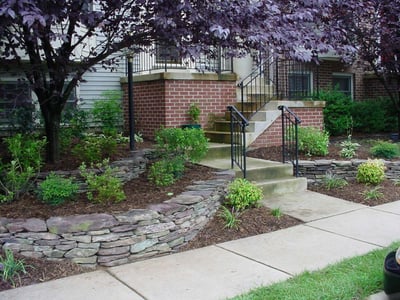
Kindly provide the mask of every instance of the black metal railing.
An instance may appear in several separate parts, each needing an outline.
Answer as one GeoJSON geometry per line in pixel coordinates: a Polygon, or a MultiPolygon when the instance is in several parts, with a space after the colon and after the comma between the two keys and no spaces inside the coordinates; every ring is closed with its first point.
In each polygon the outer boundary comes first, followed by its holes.
{"type": "Polygon", "coordinates": [[[301,122],[297,115],[293,112],[287,107],[282,105],[277,108],[282,111],[281,115],[282,125],[282,163],[291,162],[293,165],[293,173],[297,178],[299,174],[298,165],[298,154],[299,150],[298,145],[298,126],[301,122]]]}
{"type": "Polygon", "coordinates": [[[238,85],[240,89],[240,110],[242,114],[249,118],[253,115],[271,100],[298,100],[311,99],[319,94],[319,70],[318,66],[314,61],[307,63],[284,59],[272,55],[265,59],[260,59],[261,63],[256,66],[252,72],[241,81],[238,85]]]}
{"type": "Polygon", "coordinates": [[[246,128],[249,124],[248,120],[244,117],[236,107],[232,106],[228,106],[228,110],[230,111],[230,119],[231,141],[231,168],[234,168],[235,165],[239,167],[243,174],[243,178],[246,178],[246,133],[245,135],[246,128]]]}
{"type": "Polygon", "coordinates": [[[179,70],[183,70],[200,72],[227,73],[233,73],[233,58],[227,55],[227,51],[219,47],[210,48],[207,52],[207,54],[202,55],[194,60],[181,57],[175,46],[167,46],[159,44],[147,47],[140,47],[133,56],[133,74],[148,74],[160,72],[166,72],[179,70]]]}

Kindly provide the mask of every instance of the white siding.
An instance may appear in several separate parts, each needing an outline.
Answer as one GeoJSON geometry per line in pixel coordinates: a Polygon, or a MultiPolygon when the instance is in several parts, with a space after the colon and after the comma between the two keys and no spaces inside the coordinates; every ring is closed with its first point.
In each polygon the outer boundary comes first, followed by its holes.
{"type": "Polygon", "coordinates": [[[121,77],[125,76],[125,63],[124,59],[122,59],[117,70],[112,71],[108,69],[104,69],[101,65],[96,66],[96,72],[89,72],[85,73],[83,77],[84,81],[80,83],[78,90],[78,96],[81,102],[84,109],[88,109],[93,107],[93,102],[101,98],[101,94],[105,91],[114,90],[121,90],[121,86],[120,81],[121,77]]]}

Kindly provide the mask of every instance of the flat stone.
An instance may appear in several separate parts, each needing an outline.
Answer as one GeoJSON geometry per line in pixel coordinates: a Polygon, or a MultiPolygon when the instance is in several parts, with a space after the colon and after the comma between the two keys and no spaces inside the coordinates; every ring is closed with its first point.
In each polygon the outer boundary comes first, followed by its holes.
{"type": "Polygon", "coordinates": [[[119,226],[111,228],[111,232],[127,232],[132,231],[138,227],[137,225],[123,225],[119,226]]]}
{"type": "Polygon", "coordinates": [[[34,247],[32,245],[26,244],[10,243],[6,243],[1,247],[4,249],[8,249],[19,252],[22,251],[34,251],[34,247]]]}
{"type": "Polygon", "coordinates": [[[43,220],[36,218],[30,218],[28,219],[17,219],[16,221],[12,221],[9,219],[7,224],[6,227],[10,232],[20,232],[24,231],[37,232],[43,232],[47,231],[47,227],[45,222],[43,220]]]}
{"type": "Polygon", "coordinates": [[[91,236],[86,235],[80,236],[76,236],[72,234],[63,234],[62,237],[67,240],[79,242],[86,243],[90,243],[92,238],[91,236]]]}
{"type": "Polygon", "coordinates": [[[132,245],[143,241],[147,238],[144,236],[136,236],[128,238],[127,238],[112,242],[105,242],[101,243],[101,248],[110,248],[122,246],[132,245]]]}
{"type": "Polygon", "coordinates": [[[138,253],[145,250],[146,249],[156,244],[159,241],[156,239],[148,239],[146,240],[142,241],[144,242],[137,243],[131,246],[130,251],[132,253],[138,253]]]}
{"type": "Polygon", "coordinates": [[[153,219],[158,217],[158,213],[154,211],[145,209],[135,209],[126,213],[117,215],[115,216],[118,221],[124,223],[134,224],[139,222],[140,221],[152,220],[153,219]]]}
{"type": "Polygon", "coordinates": [[[109,242],[117,240],[120,238],[120,235],[116,233],[110,233],[108,234],[96,236],[93,236],[92,238],[92,242],[109,242]]]}
{"type": "Polygon", "coordinates": [[[121,265],[126,264],[130,261],[129,260],[128,258],[121,258],[123,259],[119,259],[108,262],[105,262],[99,263],[103,266],[108,267],[112,267],[121,265]]]}
{"type": "Polygon", "coordinates": [[[89,249],[75,248],[73,249],[72,249],[66,253],[65,252],[65,256],[66,258],[83,257],[88,257],[92,256],[96,254],[98,250],[96,249],[89,249]]]}
{"type": "Polygon", "coordinates": [[[47,251],[43,251],[43,253],[46,257],[55,258],[61,258],[65,256],[63,255],[67,252],[61,250],[55,249],[53,250],[47,251]]]}
{"type": "Polygon", "coordinates": [[[121,259],[126,258],[129,256],[129,253],[125,254],[124,254],[109,256],[101,256],[97,258],[97,262],[100,263],[109,263],[109,262],[121,259]]]}
{"type": "Polygon", "coordinates": [[[130,249],[130,246],[123,246],[121,247],[109,248],[105,249],[101,249],[98,251],[98,255],[104,256],[111,255],[117,255],[122,254],[129,253],[130,249]]]}
{"type": "Polygon", "coordinates": [[[201,196],[191,195],[180,195],[178,196],[164,202],[169,203],[174,203],[186,205],[189,205],[197,203],[202,201],[205,199],[201,196]]]}
{"type": "Polygon", "coordinates": [[[169,242],[168,243],[169,247],[173,248],[184,243],[185,242],[185,238],[183,237],[179,237],[181,238],[178,238],[169,242]]]}
{"type": "Polygon", "coordinates": [[[169,222],[167,223],[163,223],[146,226],[137,228],[135,232],[138,235],[152,234],[158,232],[162,232],[167,230],[171,230],[175,228],[176,226],[173,222],[169,222]]]}
{"type": "Polygon", "coordinates": [[[31,251],[22,251],[18,254],[20,254],[26,257],[34,258],[38,259],[43,257],[44,256],[43,253],[39,252],[31,251]]]}
{"type": "Polygon", "coordinates": [[[47,220],[47,226],[50,232],[55,233],[66,233],[83,232],[100,230],[104,228],[112,227],[118,225],[118,223],[113,216],[106,214],[88,214],[86,215],[81,215],[61,217],[53,217],[47,220]]]}
{"type": "Polygon", "coordinates": [[[156,211],[159,213],[166,215],[170,215],[180,211],[182,211],[186,209],[186,207],[182,205],[175,203],[159,203],[161,204],[157,204],[149,205],[149,209],[156,211]]]}
{"type": "Polygon", "coordinates": [[[18,233],[14,236],[21,238],[24,238],[36,240],[57,240],[61,238],[56,234],[51,233],[29,232],[21,232],[23,233],[18,233]]]}
{"type": "Polygon", "coordinates": [[[97,251],[100,247],[100,243],[78,243],[78,248],[89,249],[97,249],[97,251]]]}
{"type": "Polygon", "coordinates": [[[75,242],[72,244],[63,244],[57,245],[54,247],[58,250],[67,251],[77,247],[77,243],[75,242]]]}

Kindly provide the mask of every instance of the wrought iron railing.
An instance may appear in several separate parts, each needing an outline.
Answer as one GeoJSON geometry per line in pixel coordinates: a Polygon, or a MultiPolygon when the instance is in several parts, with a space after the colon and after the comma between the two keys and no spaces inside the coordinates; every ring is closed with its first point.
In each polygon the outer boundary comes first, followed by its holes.
{"type": "Polygon", "coordinates": [[[133,56],[133,74],[148,74],[160,72],[167,72],[179,70],[184,71],[206,72],[221,73],[233,72],[233,58],[227,55],[227,52],[219,47],[209,49],[207,55],[202,55],[194,60],[187,58],[182,58],[177,50],[175,46],[164,46],[156,43],[155,45],[147,47],[141,47],[133,56]]]}
{"type": "Polygon", "coordinates": [[[251,73],[241,81],[238,85],[241,91],[240,108],[242,114],[249,118],[268,103],[270,100],[298,100],[311,99],[319,94],[319,70],[318,65],[313,62],[306,63],[283,59],[272,55],[264,60],[260,59],[261,63],[257,65],[251,73]]]}
{"type": "Polygon", "coordinates": [[[298,116],[287,107],[282,105],[277,108],[281,110],[282,130],[282,163],[291,162],[293,165],[293,173],[297,178],[299,174],[298,165],[298,156],[299,152],[298,143],[298,126],[301,122],[298,116]]]}
{"type": "Polygon", "coordinates": [[[232,106],[228,106],[228,110],[230,111],[230,119],[231,141],[231,168],[234,168],[235,165],[239,167],[243,174],[243,178],[246,178],[246,133],[245,135],[246,128],[249,124],[248,120],[242,115],[236,107],[232,106]]]}

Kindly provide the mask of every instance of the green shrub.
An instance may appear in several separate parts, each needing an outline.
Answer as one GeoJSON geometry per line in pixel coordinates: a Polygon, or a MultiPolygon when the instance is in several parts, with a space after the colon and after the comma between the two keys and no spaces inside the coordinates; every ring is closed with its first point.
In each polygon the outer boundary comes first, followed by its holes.
{"type": "Polygon", "coordinates": [[[70,178],[64,178],[60,176],[53,173],[50,173],[43,182],[38,185],[37,194],[40,200],[47,204],[56,206],[61,204],[68,200],[72,199],[78,191],[79,185],[75,183],[74,184],[70,178]]]}
{"type": "Polygon", "coordinates": [[[11,161],[6,164],[0,163],[0,190],[3,192],[0,195],[0,203],[11,201],[17,198],[22,194],[29,190],[32,184],[32,180],[38,173],[42,164],[42,152],[46,142],[46,139],[36,140],[29,136],[24,136],[20,134],[14,135],[16,136],[4,139],[11,157],[11,161]]]}
{"type": "Polygon", "coordinates": [[[395,144],[390,142],[382,141],[378,141],[371,149],[371,154],[375,157],[381,158],[390,159],[394,158],[400,155],[400,152],[398,144],[395,144]]]}
{"type": "Polygon", "coordinates": [[[60,129],[60,145],[63,150],[67,150],[71,146],[73,138],[80,138],[78,139],[84,138],[86,132],[89,126],[88,123],[88,112],[85,111],[77,106],[68,107],[63,113],[61,122],[63,126],[60,129]]]}
{"type": "Polygon", "coordinates": [[[331,135],[335,136],[340,135],[347,134],[349,130],[352,126],[352,117],[351,113],[352,103],[352,99],[341,92],[336,90],[328,90],[326,91],[320,91],[318,97],[319,101],[320,100],[326,101],[326,105],[323,111],[324,119],[324,127],[331,135]]]}
{"type": "Polygon", "coordinates": [[[340,143],[340,144],[342,148],[340,152],[340,155],[341,157],[349,159],[354,157],[357,149],[360,147],[360,144],[352,142],[351,137],[351,135],[349,135],[347,140],[340,143]]]}
{"type": "Polygon", "coordinates": [[[102,93],[102,101],[96,101],[92,110],[92,114],[95,122],[99,125],[103,133],[108,136],[113,136],[117,134],[121,129],[121,120],[123,120],[123,111],[121,105],[122,93],[119,91],[107,91],[102,93]]]}
{"type": "Polygon", "coordinates": [[[205,155],[208,149],[208,142],[203,130],[199,129],[166,128],[156,132],[156,147],[158,155],[161,159],[150,167],[148,178],[158,186],[167,186],[172,184],[183,175],[186,161],[194,163],[202,159],[205,155]]]}
{"type": "Polygon", "coordinates": [[[208,141],[202,129],[195,129],[187,128],[183,129],[179,128],[165,128],[156,132],[156,147],[161,156],[166,157],[173,157],[179,155],[183,156],[184,160],[190,162],[195,163],[199,161],[204,158],[208,150],[208,141]]]}
{"type": "Polygon", "coordinates": [[[312,156],[326,156],[328,153],[329,138],[329,134],[325,131],[321,131],[315,128],[311,127],[298,127],[299,150],[307,155],[312,156]]]}
{"type": "Polygon", "coordinates": [[[7,118],[10,122],[8,124],[12,134],[18,134],[16,133],[24,134],[33,133],[37,128],[39,117],[38,113],[35,108],[35,104],[28,102],[23,102],[20,106],[13,109],[11,111],[7,118]]]}
{"type": "Polygon", "coordinates": [[[284,215],[283,214],[280,208],[279,207],[277,208],[273,208],[271,211],[271,215],[279,219],[280,218],[284,215]]]}
{"type": "Polygon", "coordinates": [[[90,163],[97,163],[102,161],[103,159],[111,157],[116,152],[117,146],[117,141],[115,137],[102,135],[88,135],[72,148],[72,154],[82,161],[90,163]]]}
{"type": "Polygon", "coordinates": [[[158,186],[167,186],[171,185],[178,179],[183,176],[184,168],[184,161],[181,156],[177,156],[177,157],[169,159],[164,158],[152,164],[149,169],[148,179],[154,183],[158,186]]]}
{"type": "Polygon", "coordinates": [[[352,107],[353,125],[354,130],[358,132],[371,133],[375,133],[382,132],[385,128],[385,110],[380,101],[368,100],[370,101],[364,101],[354,102],[352,107]]]}
{"type": "Polygon", "coordinates": [[[245,179],[238,178],[231,182],[228,186],[228,191],[226,196],[227,204],[237,211],[241,211],[245,209],[256,205],[263,197],[263,193],[261,189],[252,183],[245,179]]]}
{"type": "Polygon", "coordinates": [[[14,288],[15,286],[15,279],[20,277],[20,273],[26,274],[27,273],[24,262],[25,261],[21,260],[15,259],[13,253],[10,249],[6,249],[4,257],[0,255],[0,278],[5,282],[10,282],[14,288]]]}
{"type": "Polygon", "coordinates": [[[371,184],[375,185],[379,184],[384,180],[385,176],[385,166],[383,162],[383,161],[376,159],[372,160],[369,160],[359,165],[357,169],[357,174],[356,178],[358,182],[367,184],[371,184]]]}
{"type": "Polygon", "coordinates": [[[80,171],[81,175],[85,180],[88,186],[87,196],[89,200],[98,203],[103,203],[111,201],[118,202],[126,199],[126,196],[123,190],[123,186],[121,180],[113,175],[114,171],[109,165],[108,160],[105,160],[101,163],[97,163],[96,165],[91,165],[92,170],[88,170],[84,162],[80,167],[80,171]]]}

